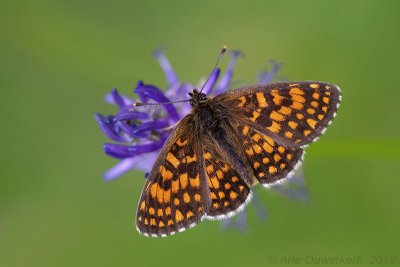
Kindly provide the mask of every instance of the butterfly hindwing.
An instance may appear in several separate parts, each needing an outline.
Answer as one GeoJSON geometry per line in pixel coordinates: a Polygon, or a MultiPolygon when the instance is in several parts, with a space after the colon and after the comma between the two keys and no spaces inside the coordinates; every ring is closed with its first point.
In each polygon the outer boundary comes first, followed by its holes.
{"type": "Polygon", "coordinates": [[[244,123],[257,129],[281,144],[287,147],[298,147],[303,146],[313,141],[322,134],[336,114],[340,101],[340,90],[337,86],[327,83],[310,81],[312,82],[283,82],[237,89],[229,91],[214,98],[214,103],[219,103],[228,108],[230,112],[244,123]]]}
{"type": "Polygon", "coordinates": [[[278,144],[273,139],[262,133],[257,131],[246,125],[237,125],[237,132],[243,141],[243,145],[242,149],[245,151],[245,155],[248,164],[251,168],[256,179],[265,186],[268,186],[290,176],[293,172],[301,163],[303,153],[303,149],[299,148],[288,148],[278,144]]]}
{"type": "Polygon", "coordinates": [[[205,214],[207,219],[223,219],[231,217],[243,209],[247,203],[251,200],[252,194],[248,185],[238,172],[231,160],[226,159],[226,155],[217,144],[218,140],[212,139],[204,137],[203,142],[203,155],[205,164],[205,168],[207,176],[207,183],[211,201],[211,205],[205,214]]]}
{"type": "Polygon", "coordinates": [[[153,168],[148,177],[139,202],[136,219],[137,228],[140,233],[151,236],[163,236],[170,235],[178,231],[182,231],[194,225],[201,220],[203,215],[210,205],[209,197],[204,169],[202,153],[195,136],[190,130],[189,118],[184,118],[175,129],[165,144],[153,168]]]}

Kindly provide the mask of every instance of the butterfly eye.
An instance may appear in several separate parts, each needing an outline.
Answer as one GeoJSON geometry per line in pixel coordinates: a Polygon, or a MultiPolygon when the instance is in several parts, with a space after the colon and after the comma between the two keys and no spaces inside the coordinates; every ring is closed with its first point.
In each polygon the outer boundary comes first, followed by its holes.
{"type": "Polygon", "coordinates": [[[205,100],[206,98],[206,94],[202,93],[200,93],[200,98],[201,100],[205,100]]]}

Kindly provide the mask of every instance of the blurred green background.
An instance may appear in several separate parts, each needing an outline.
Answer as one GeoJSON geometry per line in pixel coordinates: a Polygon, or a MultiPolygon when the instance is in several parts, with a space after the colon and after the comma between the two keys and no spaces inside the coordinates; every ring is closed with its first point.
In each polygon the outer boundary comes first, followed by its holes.
{"type": "MultiPolygon", "coordinates": [[[[158,1],[38,1],[2,1],[0,16],[1,111],[3,122],[1,128],[0,230],[0,266],[244,266],[274,266],[273,257],[301,257],[301,262],[297,266],[306,266],[305,257],[362,257],[361,264],[346,264],[359,266],[374,263],[374,257],[389,257],[389,261],[400,265],[400,217],[399,213],[400,165],[399,83],[400,1],[158,1]],[[129,95],[139,79],[165,88],[166,82],[158,65],[151,55],[153,48],[163,47],[182,81],[196,82],[209,73],[219,50],[223,44],[244,52],[246,56],[238,61],[234,79],[250,83],[255,81],[256,72],[269,66],[268,59],[274,59],[285,63],[280,75],[293,80],[323,80],[338,84],[343,90],[343,101],[336,120],[324,136],[307,150],[304,167],[310,198],[309,204],[295,202],[260,188],[256,190],[270,213],[267,222],[258,221],[253,209],[249,208],[249,225],[246,232],[222,231],[218,222],[204,222],[191,230],[168,238],[158,239],[141,237],[134,228],[134,214],[144,181],[142,173],[132,172],[111,183],[103,182],[102,173],[118,161],[103,155],[101,144],[107,140],[98,129],[94,119],[94,112],[113,113],[114,109],[103,102],[103,96],[114,87],[129,95]]],[[[220,66],[225,70],[228,60],[225,56],[220,66]]]]}

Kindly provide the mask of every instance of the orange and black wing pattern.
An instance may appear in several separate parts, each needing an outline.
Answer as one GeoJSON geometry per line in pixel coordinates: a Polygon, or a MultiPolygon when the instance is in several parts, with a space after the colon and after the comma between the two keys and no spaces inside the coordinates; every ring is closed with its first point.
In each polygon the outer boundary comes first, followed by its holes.
{"type": "Polygon", "coordinates": [[[139,202],[136,218],[136,225],[139,232],[144,235],[149,236],[167,236],[191,227],[200,221],[204,214],[210,206],[209,194],[204,170],[203,157],[195,135],[190,130],[189,118],[185,117],[178,125],[165,144],[153,168],[148,177],[139,202]]]}
{"type": "Polygon", "coordinates": [[[246,125],[237,125],[238,134],[243,141],[243,146],[244,154],[247,160],[248,165],[250,166],[256,179],[262,184],[267,187],[270,185],[280,181],[281,179],[290,177],[302,162],[303,154],[304,152],[302,148],[291,148],[283,146],[274,141],[273,139],[266,135],[253,129],[246,125]]]}
{"type": "Polygon", "coordinates": [[[214,105],[220,105],[227,108],[227,112],[234,123],[236,134],[243,143],[235,149],[242,151],[247,163],[251,167],[255,179],[267,187],[286,178],[290,177],[302,161],[305,146],[316,139],[323,133],[334,117],[340,102],[340,89],[335,85],[319,82],[284,82],[231,90],[214,98],[214,105]]]}
{"type": "Polygon", "coordinates": [[[252,198],[251,190],[232,162],[220,148],[217,143],[217,140],[203,136],[203,155],[207,179],[207,183],[209,190],[209,194],[211,201],[211,205],[205,214],[205,218],[210,219],[225,219],[231,217],[241,211],[252,198]]]}
{"type": "Polygon", "coordinates": [[[214,98],[214,101],[230,108],[233,115],[250,127],[268,136],[278,143],[287,147],[297,148],[302,147],[317,139],[325,130],[335,116],[341,99],[340,90],[337,86],[322,82],[309,81],[303,82],[283,82],[237,89],[229,91],[214,98]]]}

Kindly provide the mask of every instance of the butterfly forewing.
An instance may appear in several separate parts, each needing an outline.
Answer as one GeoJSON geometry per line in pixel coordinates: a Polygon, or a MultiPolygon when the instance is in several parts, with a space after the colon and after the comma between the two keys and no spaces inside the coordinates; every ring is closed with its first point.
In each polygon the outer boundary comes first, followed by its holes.
{"type": "Polygon", "coordinates": [[[286,147],[298,147],[303,146],[311,142],[321,135],[335,115],[340,101],[340,90],[337,86],[327,83],[311,81],[313,82],[286,82],[276,83],[232,90],[215,97],[214,102],[219,102],[223,105],[231,109],[233,116],[237,116],[247,125],[260,131],[286,147]]]}
{"type": "Polygon", "coordinates": [[[137,228],[140,233],[151,236],[163,236],[172,234],[190,227],[197,223],[201,218],[210,205],[210,203],[204,169],[203,159],[201,149],[198,144],[194,133],[190,131],[190,120],[187,116],[179,124],[165,144],[147,180],[139,202],[136,219],[137,228]]]}

